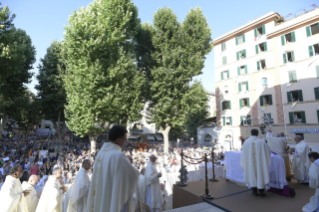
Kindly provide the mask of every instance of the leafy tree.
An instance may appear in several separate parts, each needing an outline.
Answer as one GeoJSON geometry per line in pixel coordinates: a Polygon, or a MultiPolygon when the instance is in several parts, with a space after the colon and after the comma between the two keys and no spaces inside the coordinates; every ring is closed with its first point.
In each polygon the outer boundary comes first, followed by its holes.
{"type": "Polygon", "coordinates": [[[38,67],[39,71],[37,77],[39,84],[35,87],[38,91],[38,102],[41,109],[40,110],[43,116],[47,120],[51,120],[55,124],[55,128],[58,132],[59,140],[60,142],[62,140],[61,136],[62,132],[61,131],[64,126],[65,119],[64,112],[66,101],[66,94],[62,77],[61,71],[65,70],[64,69],[64,65],[62,61],[61,52],[62,45],[57,41],[53,41],[48,49],[46,54],[44,58],[40,60],[40,63],[38,67]]]}
{"type": "Polygon", "coordinates": [[[101,131],[111,123],[126,124],[128,120],[133,121],[141,119],[141,112],[144,104],[142,100],[141,90],[144,83],[144,77],[141,72],[137,70],[135,61],[134,44],[134,38],[137,32],[137,27],[139,23],[137,16],[137,9],[133,3],[129,0],[95,0],[86,8],[80,8],[77,12],[73,12],[69,19],[69,25],[65,29],[65,39],[62,44],[63,48],[62,53],[64,57],[66,68],[64,79],[67,97],[66,116],[68,127],[73,130],[78,134],[83,136],[87,134],[91,141],[91,146],[92,152],[95,152],[96,140],[101,131]]]}
{"type": "Polygon", "coordinates": [[[192,107],[188,98],[188,94],[192,92],[189,85],[194,76],[201,74],[201,71],[204,66],[205,55],[209,53],[212,48],[211,37],[211,31],[207,23],[206,19],[203,15],[201,10],[198,6],[196,9],[191,9],[182,23],[179,23],[176,16],[171,9],[167,8],[159,9],[154,16],[154,29],[152,35],[152,43],[155,50],[151,52],[152,58],[156,61],[156,65],[151,70],[152,80],[151,84],[151,103],[150,107],[151,117],[151,121],[156,123],[164,137],[164,151],[168,151],[169,139],[169,132],[172,127],[182,126],[187,117],[187,108],[192,107]]]}

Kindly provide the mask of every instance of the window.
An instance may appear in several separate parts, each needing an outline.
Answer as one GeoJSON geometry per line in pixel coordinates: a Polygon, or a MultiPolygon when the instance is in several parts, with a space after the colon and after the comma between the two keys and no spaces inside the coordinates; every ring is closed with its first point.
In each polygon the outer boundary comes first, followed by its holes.
{"type": "Polygon", "coordinates": [[[271,113],[266,113],[268,114],[264,114],[264,123],[267,123],[268,125],[268,119],[269,118],[270,123],[271,121],[271,113]],[[267,115],[268,117],[267,119],[267,115]]]}
{"type": "Polygon", "coordinates": [[[319,110],[317,110],[317,114],[318,122],[319,124],[319,110]]]}
{"type": "Polygon", "coordinates": [[[224,92],[227,94],[229,92],[227,84],[224,88],[224,92]]]}
{"type": "Polygon", "coordinates": [[[239,100],[240,108],[246,107],[250,107],[250,105],[249,98],[244,98],[239,100]]]}
{"type": "Polygon", "coordinates": [[[222,64],[225,65],[227,64],[227,57],[225,55],[222,59],[222,64]]]}
{"type": "Polygon", "coordinates": [[[315,56],[319,55],[319,45],[317,44],[313,44],[315,45],[312,45],[308,47],[309,52],[309,56],[311,57],[315,55],[315,56]]]}
{"type": "Polygon", "coordinates": [[[221,44],[221,51],[225,51],[226,49],[226,43],[224,42],[222,43],[221,44]]]}
{"type": "Polygon", "coordinates": [[[228,79],[229,79],[229,70],[228,70],[221,72],[221,80],[228,79]]]}
{"type": "Polygon", "coordinates": [[[245,42],[245,35],[243,34],[237,37],[236,38],[236,45],[237,45],[241,44],[245,42]]]}
{"type": "Polygon", "coordinates": [[[232,125],[232,117],[223,117],[223,126],[230,125],[232,125]]]}
{"type": "Polygon", "coordinates": [[[256,41],[256,38],[264,34],[266,34],[265,25],[259,27],[255,29],[254,28],[255,39],[256,41]]]}
{"type": "Polygon", "coordinates": [[[272,95],[263,95],[265,96],[260,96],[260,106],[272,105],[272,95]]]}
{"type": "Polygon", "coordinates": [[[287,44],[292,43],[296,41],[295,33],[294,31],[285,35],[281,36],[281,40],[282,46],[284,46],[286,42],[287,44]]]}
{"type": "Polygon", "coordinates": [[[242,82],[238,83],[238,91],[240,92],[244,91],[248,91],[249,90],[248,81],[244,82],[242,82]]]}
{"type": "Polygon", "coordinates": [[[267,42],[266,42],[259,44],[255,46],[256,52],[257,55],[259,52],[266,52],[267,50],[267,42]]]}
{"type": "Polygon", "coordinates": [[[262,78],[262,84],[263,88],[267,88],[268,86],[268,82],[267,78],[262,78]]]}
{"type": "Polygon", "coordinates": [[[247,116],[240,116],[240,125],[251,125],[251,116],[249,115],[245,115],[247,116]]]}
{"type": "Polygon", "coordinates": [[[231,101],[225,101],[223,102],[222,103],[222,110],[231,109],[231,101]]]}
{"type": "Polygon", "coordinates": [[[258,70],[262,70],[266,69],[266,64],[264,58],[263,60],[257,61],[257,70],[260,71],[258,70]]]}
{"type": "Polygon", "coordinates": [[[303,99],[302,90],[295,90],[297,91],[293,91],[287,92],[287,96],[288,102],[299,102],[303,101],[303,99]]]}
{"type": "Polygon", "coordinates": [[[286,61],[290,62],[294,62],[295,60],[294,56],[294,52],[292,51],[290,52],[288,52],[283,54],[283,62],[284,64],[288,62],[286,61]]]}
{"type": "Polygon", "coordinates": [[[312,26],[307,26],[306,29],[307,37],[309,37],[318,33],[319,33],[319,27],[317,22],[316,24],[310,25],[312,26]]]}
{"type": "Polygon", "coordinates": [[[288,73],[289,79],[289,83],[296,82],[297,82],[297,80],[296,71],[289,71],[288,73]]]}
{"type": "Polygon", "coordinates": [[[247,74],[248,73],[247,69],[247,65],[243,65],[245,66],[239,66],[238,69],[238,76],[242,75],[243,74],[247,74]]]}
{"type": "Polygon", "coordinates": [[[289,112],[289,118],[290,124],[295,124],[306,123],[306,119],[305,112],[303,111],[299,111],[301,112],[289,112]]]}
{"type": "Polygon", "coordinates": [[[242,50],[242,51],[237,52],[237,60],[244,59],[246,58],[246,50],[242,50]]]}
{"type": "Polygon", "coordinates": [[[319,66],[316,66],[316,77],[319,78],[319,66]]]}
{"type": "Polygon", "coordinates": [[[318,100],[319,100],[319,87],[315,88],[314,89],[315,95],[315,99],[318,100]]]}

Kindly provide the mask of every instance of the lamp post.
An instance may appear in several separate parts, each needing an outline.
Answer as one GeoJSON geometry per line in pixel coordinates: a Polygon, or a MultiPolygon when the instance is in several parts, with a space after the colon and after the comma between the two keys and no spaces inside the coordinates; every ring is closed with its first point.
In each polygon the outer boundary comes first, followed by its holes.
{"type": "Polygon", "coordinates": [[[205,152],[205,193],[200,196],[204,199],[212,199],[215,197],[209,193],[208,183],[207,168],[207,155],[205,152]]]}
{"type": "Polygon", "coordinates": [[[217,182],[220,180],[215,179],[214,162],[214,151],[216,142],[212,142],[212,146],[213,144],[212,149],[212,173],[213,171],[212,175],[213,174],[211,179],[209,180],[212,182],[217,182]]]}

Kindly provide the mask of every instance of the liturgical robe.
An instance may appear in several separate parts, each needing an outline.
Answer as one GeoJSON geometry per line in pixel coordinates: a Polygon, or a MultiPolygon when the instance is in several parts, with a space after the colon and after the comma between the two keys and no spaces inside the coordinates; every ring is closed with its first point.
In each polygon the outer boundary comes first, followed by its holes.
{"type": "Polygon", "coordinates": [[[162,204],[162,196],[160,188],[160,184],[157,171],[156,166],[153,162],[149,161],[147,166],[146,168],[145,175],[146,195],[146,204],[151,208],[152,212],[159,211],[160,211],[162,204]]]}
{"type": "Polygon", "coordinates": [[[308,177],[308,173],[310,166],[310,161],[308,157],[309,152],[310,154],[310,149],[309,147],[303,139],[302,141],[301,141],[297,144],[295,148],[294,163],[294,178],[300,182],[303,183],[303,182],[307,182],[309,181],[308,177]]]}
{"type": "Polygon", "coordinates": [[[39,202],[37,208],[36,212],[62,212],[62,199],[63,195],[62,191],[59,186],[61,186],[58,179],[57,179],[53,176],[49,176],[48,180],[46,183],[44,188],[39,202]]]}
{"type": "Polygon", "coordinates": [[[89,191],[90,185],[90,180],[88,175],[88,171],[86,170],[82,167],[76,176],[73,184],[71,193],[67,212],[81,212],[85,211],[86,207],[87,199],[89,191]]]}
{"type": "Polygon", "coordinates": [[[71,194],[72,190],[72,185],[71,185],[68,190],[64,195],[63,208],[63,212],[67,212],[67,210],[71,194]]]}
{"type": "Polygon", "coordinates": [[[316,189],[315,195],[310,198],[310,203],[309,203],[303,207],[303,212],[318,212],[319,210],[319,159],[317,159],[311,166],[309,170],[309,187],[315,189],[316,189]]]}
{"type": "Polygon", "coordinates": [[[9,175],[8,175],[1,189],[0,196],[0,202],[1,200],[0,208],[0,212],[28,212],[27,203],[23,193],[23,189],[20,180],[9,175]]]}
{"type": "Polygon", "coordinates": [[[37,196],[37,192],[36,191],[32,185],[25,181],[22,184],[23,191],[24,190],[29,190],[31,191],[29,195],[25,197],[26,199],[28,210],[28,212],[35,212],[38,204],[38,200],[39,200],[37,196]]]}
{"type": "Polygon", "coordinates": [[[287,154],[286,150],[287,146],[287,142],[286,142],[285,138],[281,137],[266,137],[267,143],[269,146],[272,152],[273,152],[279,155],[286,161],[287,158],[287,154]]]}
{"type": "Polygon", "coordinates": [[[112,212],[120,212],[124,205],[129,206],[128,211],[134,211],[134,200],[132,197],[137,187],[139,177],[139,173],[137,169],[133,167],[128,159],[121,151],[121,147],[111,142],[105,142],[97,155],[94,165],[93,172],[86,210],[86,212],[103,212],[107,211],[112,212]],[[133,204],[130,204],[132,200],[133,204]]]}
{"type": "Polygon", "coordinates": [[[255,136],[250,136],[244,143],[242,149],[241,159],[240,163],[244,171],[244,179],[247,184],[251,187],[256,187],[260,189],[268,188],[270,180],[269,171],[271,152],[269,147],[266,142],[259,138],[255,136]]]}

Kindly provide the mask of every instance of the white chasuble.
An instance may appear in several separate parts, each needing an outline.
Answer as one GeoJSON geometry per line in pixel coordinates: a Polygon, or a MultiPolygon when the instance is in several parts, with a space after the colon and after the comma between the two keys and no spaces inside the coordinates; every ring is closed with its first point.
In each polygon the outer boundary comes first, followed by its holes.
{"type": "Polygon", "coordinates": [[[1,189],[0,196],[0,202],[1,200],[0,208],[0,212],[28,212],[27,203],[23,193],[23,189],[21,183],[19,179],[8,175],[1,189]]]}
{"type": "Polygon", "coordinates": [[[121,147],[111,142],[105,142],[96,157],[95,163],[94,163],[92,179],[87,203],[86,212],[120,212],[123,206],[129,207],[126,211],[134,211],[134,200],[131,198],[136,190],[139,177],[139,173],[137,169],[133,167],[126,156],[121,151],[121,147]]]}
{"type": "Polygon", "coordinates": [[[156,165],[150,161],[149,161],[147,166],[146,168],[145,175],[146,195],[146,203],[152,210],[155,209],[160,209],[162,205],[162,197],[158,175],[157,168],[156,170],[156,165]]]}
{"type": "Polygon", "coordinates": [[[295,148],[294,163],[294,178],[300,182],[308,182],[308,172],[311,163],[308,157],[309,152],[310,154],[310,149],[306,142],[303,140],[297,144],[295,148]]]}
{"type": "Polygon", "coordinates": [[[29,212],[35,212],[38,204],[38,200],[39,200],[37,196],[37,192],[36,191],[32,185],[25,181],[22,184],[23,191],[24,190],[29,190],[31,191],[29,195],[25,197],[27,203],[28,211],[29,212]]]}
{"type": "Polygon", "coordinates": [[[266,137],[267,143],[271,150],[273,152],[279,155],[286,161],[287,157],[287,151],[286,153],[287,144],[286,140],[282,137],[266,137]]]}
{"type": "Polygon", "coordinates": [[[60,184],[58,179],[57,179],[53,176],[49,176],[48,180],[46,183],[44,188],[39,202],[37,208],[36,212],[62,212],[62,200],[63,194],[61,189],[60,188],[60,184]]]}
{"type": "Polygon", "coordinates": [[[258,189],[262,189],[267,188],[270,181],[269,170],[270,163],[271,151],[269,147],[266,142],[259,138],[255,136],[250,136],[244,143],[242,149],[241,159],[240,164],[244,171],[244,179],[247,184],[251,187],[257,187],[258,189]]]}
{"type": "Polygon", "coordinates": [[[64,195],[63,208],[63,212],[67,212],[67,210],[71,194],[72,190],[72,186],[71,184],[68,190],[64,195]]]}
{"type": "Polygon", "coordinates": [[[318,212],[319,210],[319,159],[317,159],[311,166],[309,170],[309,187],[315,189],[316,189],[315,195],[310,198],[310,203],[309,203],[302,208],[303,212],[318,212]]]}
{"type": "Polygon", "coordinates": [[[90,180],[88,175],[88,171],[86,170],[82,167],[76,176],[73,184],[71,193],[68,205],[68,209],[67,212],[81,212],[85,211],[86,207],[87,199],[89,191],[90,185],[90,180]]]}

